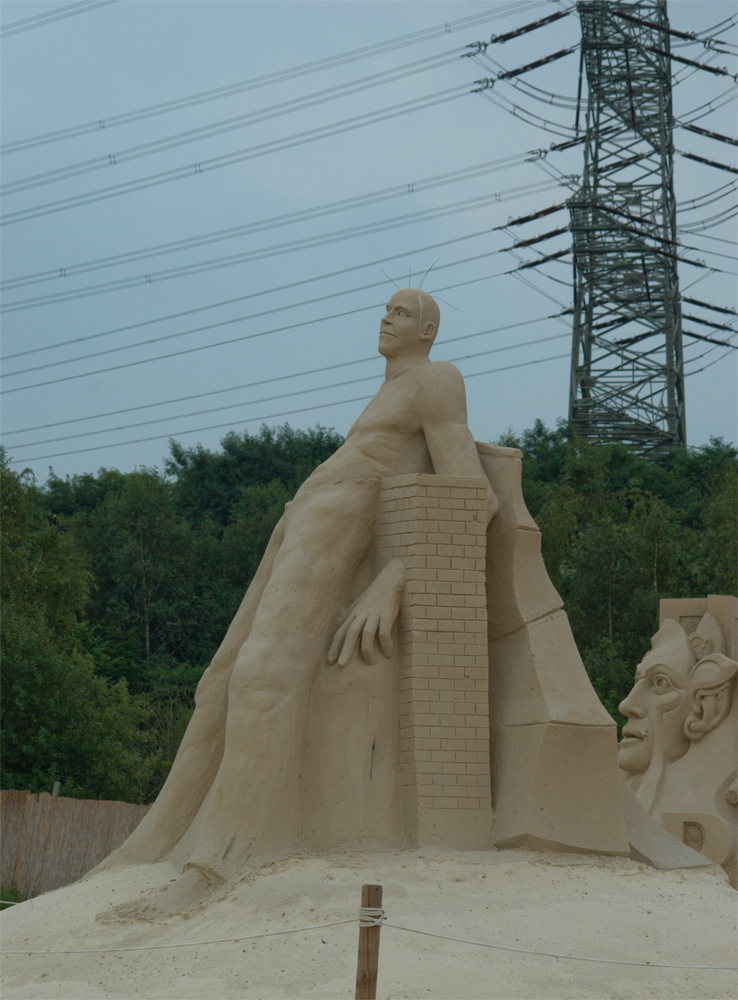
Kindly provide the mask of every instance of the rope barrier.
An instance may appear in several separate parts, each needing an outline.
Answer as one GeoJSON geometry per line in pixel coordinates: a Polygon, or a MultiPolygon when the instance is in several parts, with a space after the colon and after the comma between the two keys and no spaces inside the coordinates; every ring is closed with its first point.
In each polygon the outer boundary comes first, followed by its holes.
{"type": "Polygon", "coordinates": [[[193,942],[189,941],[157,945],[121,947],[111,947],[99,949],[78,949],[41,951],[25,950],[0,951],[0,955],[51,955],[116,953],[167,949],[171,948],[192,947],[211,944],[228,943],[233,943],[295,933],[346,924],[353,924],[357,922],[357,917],[348,919],[307,926],[257,934],[220,939],[211,939],[193,942]]]}
{"type": "MultiPolygon", "coordinates": [[[[383,908],[360,908],[358,922],[360,927],[382,926],[401,931],[484,948],[534,956],[601,964],[611,964],[645,968],[661,968],[708,971],[738,971],[738,966],[689,965],[649,962],[636,962],[624,960],[598,958],[537,951],[452,936],[387,922],[383,908]]],[[[53,950],[44,951],[24,950],[0,950],[0,955],[40,955],[101,954],[146,951],[224,943],[235,943],[266,938],[355,923],[356,917],[343,920],[257,934],[218,939],[157,945],[87,949],[53,950]]]]}
{"type": "Polygon", "coordinates": [[[703,970],[738,971],[738,966],[676,965],[662,963],[642,962],[633,962],[622,960],[613,960],[536,951],[461,938],[384,922],[383,926],[403,931],[461,943],[469,944],[486,948],[536,956],[558,958],[567,960],[633,966],[647,968],[669,968],[703,970]]]}

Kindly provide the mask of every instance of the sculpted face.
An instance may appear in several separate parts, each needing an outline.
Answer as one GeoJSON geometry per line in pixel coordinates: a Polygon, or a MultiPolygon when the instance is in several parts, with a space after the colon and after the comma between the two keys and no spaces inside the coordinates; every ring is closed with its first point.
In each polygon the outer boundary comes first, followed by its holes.
{"type": "Polygon", "coordinates": [[[388,358],[394,358],[406,354],[420,353],[427,354],[432,344],[438,327],[439,313],[436,303],[426,292],[414,289],[401,289],[392,296],[386,306],[386,313],[380,324],[379,353],[388,358]]]}
{"type": "Polygon", "coordinates": [[[690,668],[694,662],[684,633],[675,622],[666,623],[654,639],[654,646],[637,668],[634,687],[618,708],[628,719],[618,751],[618,761],[621,768],[633,774],[640,774],[646,771],[651,762],[655,747],[660,747],[665,762],[679,759],[689,749],[690,741],[685,734],[685,723],[693,705],[697,678],[690,678],[690,668]]]}

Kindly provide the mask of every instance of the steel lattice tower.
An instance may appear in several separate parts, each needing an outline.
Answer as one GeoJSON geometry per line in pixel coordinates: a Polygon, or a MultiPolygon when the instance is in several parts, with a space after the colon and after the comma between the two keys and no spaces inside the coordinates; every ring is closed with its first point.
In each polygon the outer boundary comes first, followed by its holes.
{"type": "Polygon", "coordinates": [[[582,60],[588,83],[583,181],[580,192],[569,201],[574,257],[574,314],[569,419],[580,436],[594,443],[620,442],[645,455],[686,444],[681,316],[677,271],[676,205],[674,195],[671,84],[668,24],[665,0],[626,3],[583,0],[577,4],[582,26],[582,60]]]}

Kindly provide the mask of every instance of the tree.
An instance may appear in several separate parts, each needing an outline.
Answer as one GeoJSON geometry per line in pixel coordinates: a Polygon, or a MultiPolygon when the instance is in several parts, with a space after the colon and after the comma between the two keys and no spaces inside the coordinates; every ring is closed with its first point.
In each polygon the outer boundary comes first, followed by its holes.
{"type": "Polygon", "coordinates": [[[0,457],[3,523],[2,542],[2,626],[3,724],[1,738],[5,786],[27,788],[33,791],[48,790],[56,779],[61,781],[64,794],[87,797],[109,797],[140,801],[156,761],[149,753],[145,724],[150,710],[143,699],[131,698],[124,682],[111,684],[97,674],[91,657],[82,651],[87,635],[83,619],[92,576],[72,537],[66,533],[42,510],[38,489],[29,473],[12,473],[0,457]]]}
{"type": "Polygon", "coordinates": [[[187,449],[174,441],[170,441],[170,457],[165,463],[165,472],[174,479],[177,507],[191,524],[199,524],[209,518],[222,529],[228,522],[232,508],[247,487],[264,486],[276,480],[282,483],[291,496],[301,483],[341,445],[343,438],[331,430],[319,426],[307,431],[291,429],[288,424],[274,429],[263,425],[257,434],[229,432],[221,441],[221,451],[212,452],[199,445],[187,449]]]}

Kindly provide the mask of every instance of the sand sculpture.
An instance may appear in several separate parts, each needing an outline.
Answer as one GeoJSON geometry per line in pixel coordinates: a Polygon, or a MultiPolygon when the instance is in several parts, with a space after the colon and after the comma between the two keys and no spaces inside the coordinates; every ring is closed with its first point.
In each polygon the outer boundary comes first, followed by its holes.
{"type": "Polygon", "coordinates": [[[724,867],[735,884],[738,789],[736,763],[736,749],[738,730],[736,629],[738,598],[714,595],[705,599],[661,600],[659,630],[652,640],[652,647],[637,668],[634,687],[619,709],[628,719],[617,759],[639,801],[670,833],[724,867]]]}
{"type": "Polygon", "coordinates": [[[621,798],[615,726],[591,688],[558,595],[547,576],[540,554],[540,533],[525,507],[520,486],[521,456],[519,450],[475,443],[467,424],[464,382],[454,366],[428,357],[441,319],[437,304],[425,291],[401,289],[390,298],[380,325],[379,350],[386,360],[386,378],[337,451],[305,481],[274,531],[259,569],[217,653],[198,686],[195,712],[161,794],[135,833],[101,867],[169,860],[182,874],[147,911],[165,914],[182,908],[255,863],[287,855],[298,847],[434,845],[465,850],[515,846],[624,855],[630,852],[624,817],[636,808],[642,860],[661,850],[664,867],[705,862],[655,824],[626,787],[621,798]]]}

